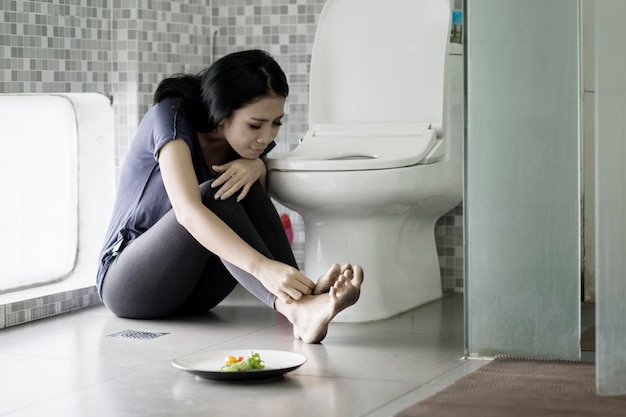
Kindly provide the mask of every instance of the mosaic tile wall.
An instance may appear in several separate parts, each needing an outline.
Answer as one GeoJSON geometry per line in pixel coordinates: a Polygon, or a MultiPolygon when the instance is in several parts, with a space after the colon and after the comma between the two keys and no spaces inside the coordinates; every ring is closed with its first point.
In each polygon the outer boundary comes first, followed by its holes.
{"type": "MultiPolygon", "coordinates": [[[[152,94],[159,80],[177,72],[196,73],[222,55],[245,48],[259,48],[271,51],[288,75],[292,91],[287,104],[285,126],[281,132],[276,152],[286,152],[294,147],[307,130],[308,98],[308,68],[316,22],[325,0],[0,0],[0,93],[102,92],[112,99],[115,113],[116,159],[118,168],[140,119],[152,103],[152,94]]],[[[462,291],[462,214],[459,206],[440,220],[436,228],[438,247],[442,268],[442,283],[445,291],[462,291]]],[[[303,252],[303,226],[296,213],[290,213],[295,231],[294,251],[300,262],[303,252]]]]}
{"type": "Polygon", "coordinates": [[[0,307],[0,314],[4,309],[4,314],[0,315],[0,329],[8,327],[73,311],[102,303],[94,286],[89,288],[79,289],[30,300],[8,304],[0,307]]]}
{"type": "Polygon", "coordinates": [[[464,266],[463,261],[464,254],[463,237],[463,204],[459,205],[440,218],[435,227],[435,236],[440,265],[442,284],[442,289],[446,292],[462,292],[463,288],[463,270],[464,266]]]}

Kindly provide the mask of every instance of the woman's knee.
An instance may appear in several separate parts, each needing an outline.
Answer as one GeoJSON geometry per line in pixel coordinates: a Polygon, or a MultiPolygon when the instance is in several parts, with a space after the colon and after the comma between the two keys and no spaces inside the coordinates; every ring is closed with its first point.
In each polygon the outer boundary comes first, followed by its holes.
{"type": "MultiPolygon", "coordinates": [[[[212,188],[211,185],[215,180],[211,179],[200,184],[200,191],[203,202],[207,207],[215,201],[215,194],[219,188],[212,188]]],[[[251,187],[243,201],[247,201],[261,199],[271,201],[269,196],[259,181],[256,181],[251,187]]],[[[220,201],[237,203],[237,193],[225,200],[218,200],[220,201]]]]}
{"type": "Polygon", "coordinates": [[[206,199],[214,199],[214,194],[215,196],[216,189],[212,188],[211,185],[215,180],[211,179],[200,184],[200,188],[201,196],[203,201],[206,199]]]}

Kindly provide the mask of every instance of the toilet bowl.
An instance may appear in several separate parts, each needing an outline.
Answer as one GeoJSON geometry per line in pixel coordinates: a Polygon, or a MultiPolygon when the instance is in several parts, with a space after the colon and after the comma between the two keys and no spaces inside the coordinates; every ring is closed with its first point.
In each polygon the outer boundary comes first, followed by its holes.
{"type": "Polygon", "coordinates": [[[305,229],[304,273],[314,280],[324,274],[333,263],[361,264],[366,275],[359,301],[335,317],[336,322],[360,322],[384,319],[441,297],[441,280],[434,231],[436,221],[461,201],[461,146],[462,56],[448,53],[450,10],[448,0],[395,0],[383,3],[377,0],[327,0],[320,16],[312,52],[309,103],[309,129],[301,143],[294,150],[283,155],[272,153],[267,157],[269,190],[276,201],[302,215],[305,229]]]}

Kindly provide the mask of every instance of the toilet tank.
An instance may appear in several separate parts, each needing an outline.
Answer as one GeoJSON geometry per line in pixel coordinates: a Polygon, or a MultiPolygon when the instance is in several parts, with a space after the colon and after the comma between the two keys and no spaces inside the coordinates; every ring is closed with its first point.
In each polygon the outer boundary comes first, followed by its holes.
{"type": "Polygon", "coordinates": [[[441,126],[443,113],[444,71],[451,15],[449,0],[327,0],[320,15],[313,47],[310,71],[309,123],[311,127],[318,124],[367,123],[433,123],[441,126]]]}

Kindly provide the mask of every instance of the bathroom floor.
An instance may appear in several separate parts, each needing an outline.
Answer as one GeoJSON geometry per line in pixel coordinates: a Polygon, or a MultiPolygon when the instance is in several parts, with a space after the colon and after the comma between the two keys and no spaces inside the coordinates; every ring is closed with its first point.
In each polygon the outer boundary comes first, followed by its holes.
{"type": "Polygon", "coordinates": [[[461,294],[448,295],[440,300],[388,320],[361,324],[331,324],[327,338],[320,345],[307,345],[293,339],[289,323],[238,288],[224,303],[206,315],[190,319],[147,321],[120,319],[101,306],[0,330],[0,367],[2,374],[0,415],[21,416],[61,415],[68,416],[255,416],[389,416],[446,387],[455,380],[488,362],[477,360],[463,360],[463,298],[461,294]],[[202,379],[172,366],[172,359],[192,352],[230,349],[265,349],[297,352],[307,357],[306,363],[283,378],[264,382],[219,382],[202,379]],[[128,330],[167,335],[138,339],[114,335],[128,330]]]}

